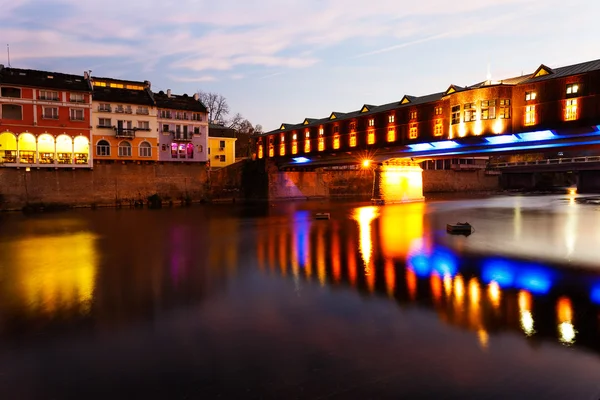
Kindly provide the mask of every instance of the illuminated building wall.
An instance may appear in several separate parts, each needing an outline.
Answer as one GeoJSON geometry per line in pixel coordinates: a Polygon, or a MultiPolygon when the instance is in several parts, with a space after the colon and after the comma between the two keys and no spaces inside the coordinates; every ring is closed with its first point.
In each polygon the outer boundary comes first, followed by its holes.
{"type": "Polygon", "coordinates": [[[209,137],[208,152],[210,160],[210,164],[211,168],[220,168],[235,163],[235,148],[236,138],[220,137],[209,137]]]}
{"type": "Polygon", "coordinates": [[[419,201],[424,201],[423,193],[422,170],[419,164],[414,162],[401,159],[394,159],[385,162],[375,170],[375,174],[380,176],[375,178],[372,201],[378,203],[386,204],[419,201]]]}

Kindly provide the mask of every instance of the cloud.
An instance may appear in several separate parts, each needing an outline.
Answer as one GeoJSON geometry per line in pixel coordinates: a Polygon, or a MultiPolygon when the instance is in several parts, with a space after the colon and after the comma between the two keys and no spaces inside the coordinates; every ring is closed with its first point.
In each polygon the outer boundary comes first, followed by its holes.
{"type": "Polygon", "coordinates": [[[217,80],[217,78],[213,76],[209,75],[207,75],[196,77],[187,77],[172,75],[168,75],[169,79],[175,82],[186,82],[184,83],[193,82],[212,82],[217,80]]]}

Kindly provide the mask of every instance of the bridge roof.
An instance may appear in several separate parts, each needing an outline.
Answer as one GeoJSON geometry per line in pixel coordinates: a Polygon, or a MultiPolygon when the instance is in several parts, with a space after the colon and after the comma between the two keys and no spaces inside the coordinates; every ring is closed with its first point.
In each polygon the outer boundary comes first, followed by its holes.
{"type": "MultiPolygon", "coordinates": [[[[600,70],[600,59],[581,63],[563,67],[556,68],[552,69],[546,68],[548,73],[542,75],[534,76],[526,82],[528,83],[568,76],[576,75],[584,73],[593,71],[600,70]]],[[[542,67],[545,67],[542,65],[538,70],[542,67]]]]}

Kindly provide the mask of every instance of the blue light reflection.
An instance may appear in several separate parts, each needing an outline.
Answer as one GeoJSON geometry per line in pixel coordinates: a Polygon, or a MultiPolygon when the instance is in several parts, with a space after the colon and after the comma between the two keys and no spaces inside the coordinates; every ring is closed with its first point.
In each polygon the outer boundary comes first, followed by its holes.
{"type": "Polygon", "coordinates": [[[300,261],[300,265],[304,267],[304,262],[309,251],[310,225],[310,211],[297,211],[294,215],[294,227],[297,239],[298,259],[300,261]]]}
{"type": "Polygon", "coordinates": [[[485,259],[482,267],[482,279],[484,283],[488,284],[494,280],[501,288],[509,288],[513,286],[515,279],[515,268],[506,260],[493,258],[493,259],[485,259]]]}
{"type": "Polygon", "coordinates": [[[600,282],[593,287],[592,288],[591,295],[591,299],[595,304],[599,304],[600,306],[600,282]]]}

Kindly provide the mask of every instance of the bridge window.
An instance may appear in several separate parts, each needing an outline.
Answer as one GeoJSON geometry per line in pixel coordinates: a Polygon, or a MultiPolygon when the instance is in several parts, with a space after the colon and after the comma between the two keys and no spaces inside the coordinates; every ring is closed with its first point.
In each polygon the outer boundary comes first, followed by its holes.
{"type": "Polygon", "coordinates": [[[477,119],[477,113],[475,103],[466,103],[464,106],[464,122],[469,122],[478,120],[477,119]]]}
{"type": "Polygon", "coordinates": [[[395,121],[395,116],[394,114],[390,114],[388,117],[388,123],[394,123],[395,121]]]}
{"type": "Polygon", "coordinates": [[[526,106],[525,115],[525,125],[528,126],[535,125],[536,121],[535,106],[531,105],[533,106],[526,106]]]}
{"type": "Polygon", "coordinates": [[[367,144],[374,144],[375,142],[375,131],[372,129],[370,129],[367,134],[367,144]]]}
{"type": "Polygon", "coordinates": [[[324,151],[325,147],[325,141],[324,137],[319,137],[318,142],[318,151],[324,151]]]}
{"type": "Polygon", "coordinates": [[[576,95],[579,91],[579,84],[575,83],[571,84],[568,84],[566,87],[566,94],[569,95],[576,95]]]}
{"type": "Polygon", "coordinates": [[[338,133],[339,131],[339,125],[338,127],[337,125],[333,127],[333,131],[334,133],[338,133]]]}
{"type": "Polygon", "coordinates": [[[525,94],[525,100],[528,101],[535,100],[537,96],[537,93],[534,91],[527,91],[525,94]]]}
{"type": "Polygon", "coordinates": [[[578,108],[577,103],[577,99],[571,99],[566,101],[565,116],[565,120],[567,121],[576,120],[577,118],[577,110],[578,108]]]}
{"type": "Polygon", "coordinates": [[[311,150],[311,143],[309,137],[310,135],[307,131],[306,136],[307,134],[304,144],[304,151],[305,153],[309,153],[311,150]]]}
{"type": "Polygon", "coordinates": [[[481,119],[483,120],[494,119],[496,118],[496,101],[494,100],[485,100],[481,102],[481,119]]]}
{"type": "Polygon", "coordinates": [[[295,132],[292,136],[292,138],[294,141],[297,140],[297,135],[295,132]]]}
{"type": "Polygon", "coordinates": [[[264,157],[263,149],[263,145],[261,143],[258,147],[258,158],[261,159],[264,157]]]}
{"type": "Polygon", "coordinates": [[[319,136],[323,136],[324,134],[324,129],[325,128],[321,127],[319,129],[319,136]]]}
{"type": "Polygon", "coordinates": [[[396,139],[396,133],[395,128],[389,126],[387,136],[387,141],[390,142],[394,142],[396,139]]]}
{"type": "Polygon", "coordinates": [[[284,143],[285,141],[285,134],[281,134],[280,139],[280,143],[284,143]]]}
{"type": "Polygon", "coordinates": [[[502,119],[510,119],[511,117],[510,99],[501,99],[500,102],[499,117],[502,119]]]}
{"type": "Polygon", "coordinates": [[[375,125],[375,121],[374,118],[372,118],[368,120],[368,125],[369,127],[373,127],[375,125]]]}
{"type": "Polygon", "coordinates": [[[295,140],[292,144],[292,154],[294,154],[294,155],[298,153],[298,146],[296,141],[295,140]]]}
{"type": "Polygon", "coordinates": [[[333,148],[335,149],[339,149],[340,147],[340,137],[339,135],[335,135],[333,141],[333,148]]]}
{"type": "Polygon", "coordinates": [[[350,147],[356,147],[357,143],[356,133],[354,132],[353,131],[350,135],[350,141],[349,143],[350,147]]]}
{"type": "Polygon", "coordinates": [[[418,128],[416,123],[412,123],[411,125],[410,123],[409,134],[409,138],[412,139],[416,139],[418,136],[418,128]]]}
{"type": "Polygon", "coordinates": [[[356,129],[356,122],[351,122],[349,126],[350,130],[351,131],[355,131],[356,129]]]}
{"type": "Polygon", "coordinates": [[[451,113],[452,111],[451,121],[452,125],[458,124],[461,122],[460,119],[460,105],[455,105],[457,106],[452,106],[451,113]]]}
{"type": "Polygon", "coordinates": [[[281,156],[285,156],[285,144],[282,142],[279,147],[279,155],[281,156]]]}
{"type": "Polygon", "coordinates": [[[443,108],[441,107],[435,107],[434,114],[437,116],[439,116],[443,114],[443,108]]]}
{"type": "Polygon", "coordinates": [[[271,144],[269,144],[269,157],[274,157],[274,146],[271,144]]]}
{"type": "Polygon", "coordinates": [[[442,121],[441,119],[437,119],[434,126],[434,136],[442,136],[443,134],[443,126],[442,121]]]}
{"type": "Polygon", "coordinates": [[[417,111],[411,111],[409,115],[410,120],[416,120],[417,118],[417,111]]]}

